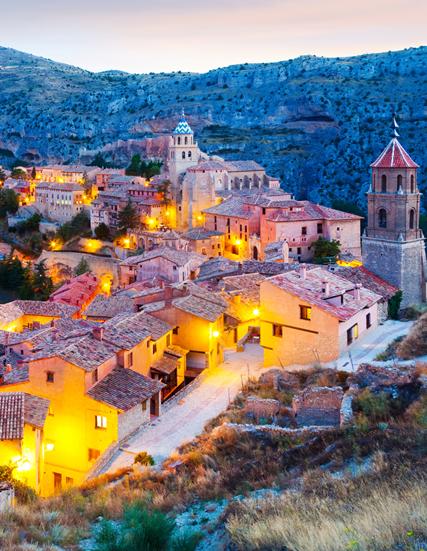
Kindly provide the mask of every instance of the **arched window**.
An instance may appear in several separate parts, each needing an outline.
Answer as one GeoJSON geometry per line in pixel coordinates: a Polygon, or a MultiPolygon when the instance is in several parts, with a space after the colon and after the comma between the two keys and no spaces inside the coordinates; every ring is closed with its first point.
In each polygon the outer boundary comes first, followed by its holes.
{"type": "Polygon", "coordinates": [[[387,179],[386,175],[382,175],[381,180],[381,192],[384,193],[387,191],[387,179]]]}
{"type": "Polygon", "coordinates": [[[414,175],[411,175],[410,179],[410,183],[411,193],[414,193],[415,191],[415,180],[414,175]]]}
{"type": "Polygon", "coordinates": [[[397,188],[398,190],[401,186],[402,188],[403,179],[402,175],[398,175],[397,178],[397,188]]]}
{"type": "Polygon", "coordinates": [[[374,173],[373,178],[373,190],[376,191],[376,176],[374,173]]]}
{"type": "Polygon", "coordinates": [[[415,227],[415,210],[413,209],[411,209],[409,213],[409,229],[414,229],[415,227]]]}
{"type": "Polygon", "coordinates": [[[177,141],[178,145],[182,144],[181,143],[181,138],[179,137],[178,136],[177,141]]]}
{"type": "Polygon", "coordinates": [[[387,226],[387,214],[386,210],[382,208],[378,212],[378,224],[380,228],[386,228],[387,226]]]}
{"type": "Polygon", "coordinates": [[[182,159],[185,159],[186,157],[185,151],[183,151],[182,154],[182,159]]]}
{"type": "Polygon", "coordinates": [[[188,138],[186,137],[185,137],[185,144],[186,146],[188,142],[188,138]]]}
{"type": "Polygon", "coordinates": [[[190,151],[188,151],[188,153],[187,157],[190,158],[192,157],[192,152],[190,151]]]}

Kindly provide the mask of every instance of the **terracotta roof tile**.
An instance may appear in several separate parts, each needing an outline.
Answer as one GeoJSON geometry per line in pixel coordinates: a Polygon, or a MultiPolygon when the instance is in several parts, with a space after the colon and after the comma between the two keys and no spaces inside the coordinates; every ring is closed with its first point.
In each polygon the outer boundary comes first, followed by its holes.
{"type": "Polygon", "coordinates": [[[387,146],[376,160],[371,166],[373,168],[419,168],[418,164],[414,162],[410,156],[396,138],[392,138],[387,146]]]}
{"type": "Polygon", "coordinates": [[[165,385],[160,382],[142,375],[130,369],[116,367],[107,375],[88,391],[87,394],[94,399],[121,410],[126,411],[148,399],[159,392],[165,385]]]}
{"type": "Polygon", "coordinates": [[[21,392],[6,392],[0,394],[0,440],[19,439],[23,437],[24,424],[26,423],[39,428],[43,428],[49,405],[49,401],[40,397],[21,392]]]}

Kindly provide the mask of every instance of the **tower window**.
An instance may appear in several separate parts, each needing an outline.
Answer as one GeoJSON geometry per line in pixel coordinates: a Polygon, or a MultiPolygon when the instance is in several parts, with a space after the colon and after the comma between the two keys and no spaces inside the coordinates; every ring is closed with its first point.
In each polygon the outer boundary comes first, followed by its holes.
{"type": "Polygon", "coordinates": [[[402,187],[403,178],[402,175],[398,175],[397,178],[397,188],[398,190],[401,186],[402,187]]]}
{"type": "Polygon", "coordinates": [[[387,191],[387,179],[386,175],[382,175],[381,182],[381,192],[384,193],[387,191]]]}
{"type": "Polygon", "coordinates": [[[188,151],[188,156],[187,154],[188,158],[190,158],[192,157],[192,152],[190,151],[188,151]]]}
{"type": "Polygon", "coordinates": [[[414,193],[415,191],[415,180],[414,175],[411,175],[410,180],[410,185],[411,193],[414,193]]]}
{"type": "Polygon", "coordinates": [[[182,159],[185,159],[186,157],[185,151],[183,151],[182,154],[182,159]]]}
{"type": "Polygon", "coordinates": [[[185,144],[186,146],[188,142],[188,138],[186,137],[185,137],[185,144]]]}
{"type": "Polygon", "coordinates": [[[380,228],[386,228],[387,226],[387,213],[385,209],[380,209],[378,212],[378,224],[380,228]]]}
{"type": "Polygon", "coordinates": [[[181,138],[179,137],[178,136],[177,141],[178,145],[182,144],[181,143],[181,138]]]}
{"type": "Polygon", "coordinates": [[[414,209],[411,209],[409,215],[409,227],[410,229],[414,229],[415,227],[415,213],[414,209]]]}

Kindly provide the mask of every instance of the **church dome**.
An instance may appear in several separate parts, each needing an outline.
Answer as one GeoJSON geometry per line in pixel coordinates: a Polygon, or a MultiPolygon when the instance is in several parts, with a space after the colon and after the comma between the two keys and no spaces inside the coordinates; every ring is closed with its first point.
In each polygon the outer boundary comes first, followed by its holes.
{"type": "Polygon", "coordinates": [[[182,113],[180,120],[173,133],[175,135],[184,135],[193,134],[193,131],[189,125],[187,121],[184,113],[182,113]]]}

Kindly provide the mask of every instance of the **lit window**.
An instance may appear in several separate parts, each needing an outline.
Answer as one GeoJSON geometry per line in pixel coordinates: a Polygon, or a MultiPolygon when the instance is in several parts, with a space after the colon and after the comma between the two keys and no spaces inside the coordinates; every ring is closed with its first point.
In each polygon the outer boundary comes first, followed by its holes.
{"type": "Polygon", "coordinates": [[[311,307],[302,305],[300,305],[300,319],[307,320],[311,320],[311,315],[312,311],[311,307]]]}
{"type": "Polygon", "coordinates": [[[107,428],[107,419],[105,416],[97,415],[95,417],[95,428],[98,429],[103,429],[107,428]]]}

